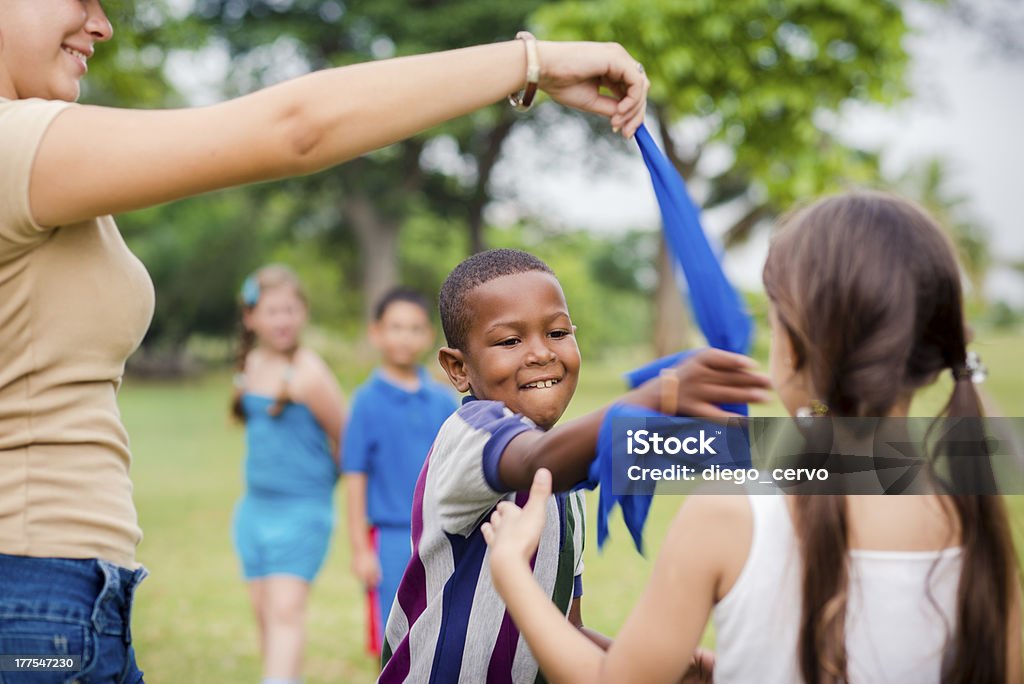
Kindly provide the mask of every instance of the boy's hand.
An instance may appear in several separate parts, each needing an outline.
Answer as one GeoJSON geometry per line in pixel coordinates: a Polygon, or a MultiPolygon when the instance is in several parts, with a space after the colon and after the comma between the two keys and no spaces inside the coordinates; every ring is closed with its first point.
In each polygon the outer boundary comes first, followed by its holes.
{"type": "Polygon", "coordinates": [[[353,555],[351,566],[353,573],[356,577],[365,587],[370,588],[378,586],[381,578],[381,571],[379,561],[375,553],[368,549],[353,555]]]}
{"type": "Polygon", "coordinates": [[[510,501],[501,501],[492,514],[489,522],[484,523],[481,529],[486,542],[491,547],[492,563],[492,573],[498,573],[506,560],[516,561],[521,560],[528,564],[537,549],[547,516],[547,501],[552,491],[551,472],[545,468],[541,468],[536,471],[526,505],[521,509],[510,501]]]}
{"type": "Polygon", "coordinates": [[[757,363],[748,357],[714,348],[707,348],[693,354],[673,368],[662,371],[662,375],[646,383],[635,391],[642,404],[665,413],[697,417],[731,417],[736,415],[718,408],[720,404],[740,404],[762,402],[768,399],[767,390],[772,387],[769,376],[754,371],[757,363]]]}

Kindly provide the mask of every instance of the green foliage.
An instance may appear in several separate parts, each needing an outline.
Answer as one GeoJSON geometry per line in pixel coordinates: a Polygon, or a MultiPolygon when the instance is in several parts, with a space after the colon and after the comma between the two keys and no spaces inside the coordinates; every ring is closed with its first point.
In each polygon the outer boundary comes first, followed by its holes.
{"type": "Polygon", "coordinates": [[[167,82],[164,71],[165,60],[171,50],[197,48],[200,44],[200,34],[190,19],[175,20],[166,0],[152,0],[142,3],[136,3],[129,0],[104,0],[103,5],[114,28],[114,40],[97,45],[95,54],[89,61],[89,76],[83,82],[82,103],[127,107],[155,107],[180,105],[181,101],[167,82]]]}
{"type": "Polygon", "coordinates": [[[987,313],[986,323],[994,329],[1004,331],[1010,331],[1016,329],[1024,328],[1024,310],[1015,309],[1005,301],[999,300],[994,303],[988,308],[987,313]]]}
{"type": "Polygon", "coordinates": [[[906,95],[904,76],[908,58],[901,43],[907,31],[899,3],[844,0],[737,0],[725,6],[706,0],[598,0],[563,2],[540,9],[534,17],[545,38],[617,40],[642,62],[652,82],[650,101],[655,112],[668,122],[692,121],[678,141],[683,163],[693,169],[707,145],[725,146],[733,157],[733,164],[713,182],[734,188],[723,196],[727,200],[748,192],[752,201],[787,207],[797,200],[853,183],[864,184],[877,176],[874,157],[838,144],[829,128],[830,113],[853,101],[891,103],[906,95]]]}
{"type": "Polygon", "coordinates": [[[469,252],[468,237],[461,223],[425,210],[417,210],[404,225],[399,244],[399,269],[403,285],[413,288],[436,301],[441,285],[448,274],[469,252]]]}
{"type": "MultiPolygon", "coordinates": [[[[86,97],[91,102],[137,106],[172,106],[181,100],[163,78],[163,61],[174,51],[220,46],[231,58],[224,96],[245,92],[312,69],[509,38],[531,15],[545,37],[620,40],[643,62],[653,82],[651,107],[666,123],[685,122],[674,150],[692,173],[707,148],[725,147],[732,162],[710,179],[707,206],[738,200],[757,207],[757,221],[798,198],[874,177],[876,158],[836,144],[829,126],[831,114],[850,101],[892,102],[902,96],[906,56],[900,44],[906,30],[897,3],[832,0],[737,0],[725,8],[704,0],[492,1],[488,0],[198,0],[191,16],[174,15],[171,2],[133,3],[111,2],[118,28],[117,40],[101,46],[92,64],[86,97]]],[[[551,232],[534,226],[484,230],[482,216],[490,197],[489,173],[513,127],[532,124],[501,106],[488,108],[342,166],[315,175],[158,208],[119,218],[130,245],[149,267],[158,290],[157,313],[145,345],[179,348],[191,332],[227,336],[237,325],[235,297],[239,281],[255,266],[275,259],[293,264],[310,287],[314,321],[356,338],[361,333],[370,276],[383,271],[381,261],[370,261],[366,241],[386,230],[396,234],[398,279],[433,296],[449,269],[487,237],[495,243],[525,247],[547,259],[562,278],[580,328],[581,343],[590,351],[644,341],[650,327],[649,289],[653,284],[654,237],[639,233],[613,238],[551,232]],[[371,205],[374,222],[360,228],[351,208],[357,198],[371,205]],[[427,163],[432,149],[446,149],[445,163],[427,163]]]]}
{"type": "Polygon", "coordinates": [[[895,181],[896,187],[904,194],[920,203],[949,235],[957,251],[960,262],[969,280],[971,288],[969,294],[976,304],[984,302],[984,283],[993,261],[988,233],[983,225],[970,214],[968,197],[958,193],[950,186],[951,173],[948,162],[940,158],[931,158],[912,168],[895,181]]]}
{"type": "MultiPolygon", "coordinates": [[[[511,37],[511,33],[543,0],[509,2],[472,0],[424,1],[374,0],[273,2],[269,0],[198,0],[195,12],[210,35],[231,54],[231,72],[225,94],[240,93],[306,71],[400,55],[449,49],[511,37]]],[[[290,186],[292,192],[315,196],[330,186],[335,197],[336,213],[327,235],[330,240],[345,232],[357,234],[365,258],[359,265],[366,297],[373,297],[382,284],[375,275],[388,272],[398,255],[374,248],[373,241],[398,232],[414,216],[427,209],[454,222],[456,229],[478,233],[483,209],[488,199],[487,180],[504,140],[516,121],[506,108],[491,108],[471,115],[290,186]],[[422,156],[429,143],[442,135],[455,143],[454,168],[424,165],[422,156]],[[372,214],[350,210],[356,200],[372,214]]]]}
{"type": "Polygon", "coordinates": [[[129,246],[146,265],[157,288],[156,310],[147,338],[147,345],[179,350],[192,334],[230,334],[238,324],[237,290],[244,277],[267,257],[273,238],[275,222],[262,205],[251,202],[245,190],[235,190],[121,216],[119,224],[129,246]]]}
{"type": "MultiPolygon", "coordinates": [[[[595,235],[584,230],[560,231],[547,230],[536,224],[524,224],[506,228],[491,228],[487,234],[487,243],[494,247],[506,247],[526,250],[545,260],[554,271],[562,284],[578,334],[579,343],[586,357],[600,358],[611,348],[620,354],[622,349],[645,345],[650,327],[652,274],[644,280],[645,269],[649,269],[650,255],[656,247],[656,233],[636,231],[614,236],[595,235]]],[[[435,300],[446,275],[466,256],[466,236],[449,222],[426,212],[413,217],[404,227],[399,250],[403,284],[413,287],[435,300]]]]}
{"type": "Polygon", "coordinates": [[[642,284],[636,277],[643,269],[631,271],[631,280],[624,270],[632,266],[630,254],[638,261],[655,249],[656,234],[633,232],[618,236],[604,238],[584,231],[547,231],[533,223],[490,232],[488,241],[495,247],[508,247],[526,250],[540,257],[552,268],[562,285],[573,321],[578,328],[577,339],[585,360],[604,357],[612,349],[617,350],[646,344],[651,326],[652,300],[650,287],[642,284]],[[603,279],[611,273],[612,279],[603,279]]]}

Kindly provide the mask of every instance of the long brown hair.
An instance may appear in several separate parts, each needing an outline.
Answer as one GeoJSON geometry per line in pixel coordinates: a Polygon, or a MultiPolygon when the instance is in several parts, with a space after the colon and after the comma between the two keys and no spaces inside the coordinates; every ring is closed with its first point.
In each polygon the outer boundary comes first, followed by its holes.
{"type": "MultiPolygon", "coordinates": [[[[967,366],[967,334],[963,313],[959,266],[949,239],[923,210],[903,199],[880,193],[858,192],[823,199],[784,218],[772,242],[763,275],[765,287],[793,347],[795,368],[805,370],[815,398],[822,400],[836,416],[881,417],[948,368],[956,379],[950,400],[936,421],[944,422],[932,459],[947,458],[952,477],[978,478],[990,473],[987,451],[978,421],[951,421],[953,417],[981,417],[982,409],[967,366]]],[[[962,537],[963,559],[956,610],[956,625],[944,661],[942,682],[1001,682],[1006,680],[1009,611],[1017,580],[1017,563],[1003,500],[997,496],[950,494],[962,537]]],[[[846,682],[845,624],[847,585],[848,523],[844,496],[796,496],[795,517],[803,563],[802,615],[798,641],[800,670],[807,684],[846,682]]]]}
{"type": "MultiPolygon", "coordinates": [[[[308,307],[308,300],[301,282],[296,274],[289,267],[279,264],[270,264],[259,269],[248,277],[242,287],[239,297],[240,308],[243,313],[250,312],[256,307],[263,292],[283,286],[290,287],[303,304],[308,307]]],[[[240,334],[235,356],[235,378],[231,404],[231,415],[242,423],[247,419],[242,400],[245,390],[244,376],[246,360],[249,354],[255,347],[257,340],[255,333],[240,320],[240,334]]],[[[285,377],[272,405],[268,409],[268,413],[272,416],[280,415],[289,400],[288,389],[288,377],[285,377]]],[[[293,356],[296,350],[291,350],[288,356],[293,356]]]]}

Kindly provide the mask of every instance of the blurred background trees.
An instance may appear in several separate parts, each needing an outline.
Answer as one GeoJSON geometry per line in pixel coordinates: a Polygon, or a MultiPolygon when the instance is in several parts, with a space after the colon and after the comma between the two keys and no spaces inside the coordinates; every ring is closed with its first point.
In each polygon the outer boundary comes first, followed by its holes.
{"type": "MultiPolygon", "coordinates": [[[[908,95],[907,25],[901,3],[836,0],[737,0],[724,5],[707,0],[310,0],[155,0],[115,14],[118,38],[96,51],[83,101],[119,106],[175,106],[206,103],[244,93],[315,69],[506,39],[524,25],[545,38],[619,40],[643,63],[652,82],[649,125],[705,210],[717,216],[724,250],[745,243],[797,200],[845,187],[881,184],[878,150],[857,149],[840,140],[840,115],[849,103],[895,104],[908,95]]],[[[293,264],[310,288],[315,323],[342,339],[359,340],[370,305],[390,286],[401,282],[434,297],[444,276],[462,257],[489,246],[515,246],[534,251],[549,262],[563,281],[586,354],[638,346],[664,353],[691,342],[684,309],[656,225],[624,226],[618,231],[589,231],[587,225],[565,226],[531,210],[531,201],[494,177],[518,131],[542,140],[564,126],[580,126],[581,116],[547,103],[523,117],[502,103],[344,165],[303,178],[223,192],[119,217],[127,240],[151,271],[158,291],[156,318],[139,357],[170,371],[182,370],[191,339],[230,339],[237,329],[236,290],[248,271],[273,259],[293,264]],[[515,211],[492,212],[496,203],[515,211]]],[[[890,183],[927,205],[950,228],[961,251],[974,302],[984,306],[984,277],[991,262],[986,232],[950,183],[942,161],[931,160],[890,183]]],[[[599,158],[604,166],[641,164],[631,144],[616,142],[602,123],[582,117],[588,132],[587,144],[571,154],[599,158]]],[[[1000,30],[962,2],[943,9],[987,31],[1000,30]]]]}

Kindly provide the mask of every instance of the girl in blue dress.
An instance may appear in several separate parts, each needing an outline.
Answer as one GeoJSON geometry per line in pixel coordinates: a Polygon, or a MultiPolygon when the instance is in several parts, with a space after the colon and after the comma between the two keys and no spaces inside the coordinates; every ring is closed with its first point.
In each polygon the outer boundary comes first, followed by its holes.
{"type": "Polygon", "coordinates": [[[325,558],[334,524],[333,493],[339,470],[339,448],[343,427],[343,396],[332,372],[316,353],[300,344],[300,335],[309,315],[305,296],[297,276],[284,266],[273,265],[262,268],[246,280],[242,290],[244,332],[232,412],[246,424],[245,492],[235,511],[234,538],[259,628],[264,684],[285,684],[299,681],[305,640],[306,607],[309,589],[325,558]]]}

